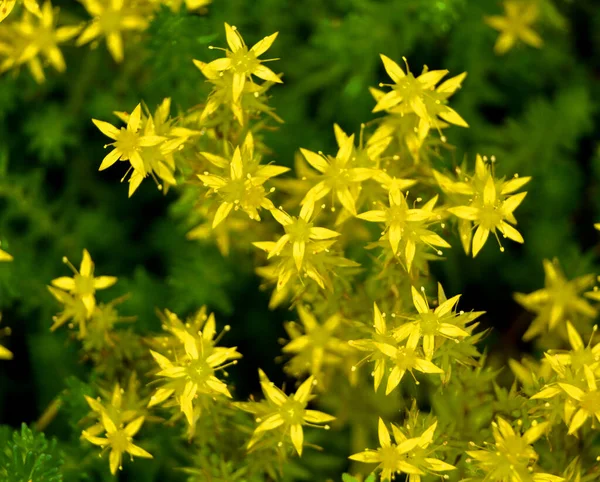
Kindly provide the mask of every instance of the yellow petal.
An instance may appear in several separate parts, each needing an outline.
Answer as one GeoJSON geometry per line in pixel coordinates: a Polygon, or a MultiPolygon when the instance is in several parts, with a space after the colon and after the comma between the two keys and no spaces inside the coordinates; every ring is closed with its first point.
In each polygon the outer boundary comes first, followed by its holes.
{"type": "Polygon", "coordinates": [[[91,120],[101,132],[108,137],[114,140],[116,140],[119,133],[119,129],[107,122],[99,120],[93,119],[91,120]]]}
{"type": "Polygon", "coordinates": [[[342,188],[338,188],[336,192],[338,199],[344,208],[348,211],[354,215],[356,215],[355,201],[348,187],[344,187],[342,188]]]}
{"type": "Polygon", "coordinates": [[[305,405],[308,402],[310,395],[315,379],[313,376],[308,377],[300,386],[297,390],[293,397],[297,401],[305,405]]]}
{"type": "Polygon", "coordinates": [[[121,466],[122,460],[122,450],[112,449],[109,456],[109,460],[110,470],[114,476],[117,472],[117,468],[118,470],[121,466]]]}
{"type": "Polygon", "coordinates": [[[109,52],[110,52],[114,60],[118,63],[122,61],[124,56],[123,49],[123,44],[121,34],[118,32],[114,32],[108,34],[106,39],[109,52]]]}
{"type": "Polygon", "coordinates": [[[576,432],[586,421],[590,415],[581,407],[575,414],[571,420],[569,428],[568,434],[572,434],[576,432]]]}
{"type": "Polygon", "coordinates": [[[116,277],[110,276],[101,276],[94,278],[94,288],[98,290],[107,288],[112,286],[116,283],[118,279],[116,277]]]}
{"type": "Polygon", "coordinates": [[[305,410],[304,418],[307,422],[312,423],[318,424],[327,423],[335,420],[335,417],[316,410],[305,410]]]}
{"type": "Polygon", "coordinates": [[[143,449],[135,445],[130,443],[127,449],[127,452],[134,456],[138,457],[147,458],[153,458],[153,457],[150,453],[143,449]]]}
{"type": "Polygon", "coordinates": [[[475,232],[473,239],[473,258],[477,255],[484,245],[490,233],[489,229],[486,229],[479,225],[475,232]]]}
{"type": "Polygon", "coordinates": [[[296,268],[300,272],[301,270],[305,252],[306,244],[304,241],[294,241],[292,248],[293,260],[294,258],[296,268]]]}
{"type": "Polygon", "coordinates": [[[272,430],[282,425],[283,425],[284,421],[280,414],[276,413],[269,416],[264,419],[256,429],[255,432],[258,433],[266,431],[272,430]]]}
{"type": "Polygon", "coordinates": [[[51,281],[51,284],[63,290],[70,291],[74,291],[75,289],[75,283],[73,278],[63,276],[55,279],[51,281]]]}
{"type": "Polygon", "coordinates": [[[381,461],[381,457],[377,451],[368,450],[361,453],[355,454],[350,456],[349,459],[365,463],[378,463],[381,461]]]}
{"type": "Polygon", "coordinates": [[[233,208],[233,203],[223,202],[216,211],[215,216],[213,220],[212,227],[213,229],[219,225],[223,220],[227,218],[233,208]]]}
{"type": "Polygon", "coordinates": [[[277,83],[282,83],[282,81],[272,70],[265,66],[260,64],[253,69],[252,74],[264,80],[277,83]]]}
{"type": "Polygon", "coordinates": [[[395,62],[388,57],[380,53],[380,57],[384,65],[386,71],[390,77],[395,83],[399,83],[405,76],[405,74],[401,67],[395,62]]]}
{"type": "Polygon", "coordinates": [[[391,447],[391,440],[389,432],[382,418],[379,418],[378,427],[378,436],[380,445],[382,448],[391,447]]]}
{"type": "Polygon", "coordinates": [[[292,442],[299,456],[303,455],[302,454],[303,442],[304,438],[302,426],[299,424],[293,424],[290,428],[290,434],[292,442]]]}
{"type": "Polygon", "coordinates": [[[242,94],[245,85],[246,79],[245,74],[236,72],[233,75],[232,92],[233,102],[237,102],[242,94]]]}
{"type": "Polygon", "coordinates": [[[147,406],[150,407],[157,405],[163,402],[169,398],[175,391],[174,389],[159,388],[151,397],[147,406]]]}
{"type": "Polygon", "coordinates": [[[250,51],[254,53],[256,57],[260,56],[264,53],[271,47],[278,35],[278,31],[273,34],[265,37],[254,45],[250,50],[250,51]]]}
{"type": "Polygon", "coordinates": [[[118,149],[114,149],[105,156],[99,168],[99,171],[106,169],[111,166],[117,161],[118,161],[122,154],[122,152],[118,149]]]}
{"type": "Polygon", "coordinates": [[[240,35],[237,31],[237,29],[234,25],[233,27],[226,23],[225,22],[225,26],[226,36],[227,42],[230,48],[234,53],[243,47],[243,43],[240,35]]]}
{"type": "Polygon", "coordinates": [[[425,299],[414,286],[411,286],[411,291],[413,303],[419,314],[420,313],[429,313],[429,308],[425,299]]]}
{"type": "Polygon", "coordinates": [[[321,173],[325,173],[329,168],[329,164],[324,157],[316,153],[306,149],[300,148],[301,152],[307,161],[310,165],[321,173]]]}
{"type": "Polygon", "coordinates": [[[388,378],[386,389],[386,395],[388,395],[397,387],[404,375],[405,371],[396,366],[392,370],[388,378]]]}
{"type": "Polygon", "coordinates": [[[132,437],[135,436],[140,429],[144,422],[144,416],[140,416],[133,421],[128,424],[127,425],[124,430],[126,434],[132,437]]]}

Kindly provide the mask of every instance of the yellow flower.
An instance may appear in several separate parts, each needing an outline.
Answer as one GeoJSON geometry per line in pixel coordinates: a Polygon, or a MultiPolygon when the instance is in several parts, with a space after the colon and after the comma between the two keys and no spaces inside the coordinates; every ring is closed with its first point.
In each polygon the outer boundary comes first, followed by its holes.
{"type": "Polygon", "coordinates": [[[242,147],[236,147],[230,161],[220,156],[206,152],[201,152],[202,156],[216,166],[229,171],[227,177],[206,173],[197,176],[211,190],[210,192],[219,196],[222,201],[214,216],[212,227],[217,227],[234,210],[242,209],[252,220],[261,220],[258,212],[261,208],[271,210],[275,208],[273,204],[267,197],[268,193],[263,185],[267,180],[287,172],[290,168],[273,165],[259,165],[260,159],[254,156],[254,142],[253,137],[249,131],[242,147]]]}
{"type": "Polygon", "coordinates": [[[354,154],[354,135],[344,137],[338,136],[339,148],[336,156],[325,156],[321,153],[318,154],[309,150],[301,148],[300,150],[309,164],[321,174],[316,179],[316,183],[306,194],[301,204],[314,203],[326,196],[331,192],[346,210],[356,216],[355,204],[359,193],[360,183],[373,176],[374,171],[368,168],[352,167],[351,159],[354,154]]]}
{"type": "MultiPolygon", "coordinates": [[[[81,297],[48,285],[47,287],[53,297],[63,305],[63,311],[59,314],[53,317],[53,323],[49,330],[54,331],[61,326],[72,320],[79,328],[78,338],[82,339],[87,336],[87,329],[86,325],[87,321],[91,317],[88,313],[88,310],[81,297]]],[[[73,327],[70,323],[68,327],[73,327]]]]}
{"type": "Polygon", "coordinates": [[[91,120],[102,133],[115,141],[106,145],[105,147],[113,145],[114,149],[106,155],[101,164],[98,170],[103,170],[111,166],[119,160],[125,161],[129,161],[132,167],[139,175],[146,176],[148,172],[146,164],[152,165],[142,159],[143,148],[157,145],[165,141],[165,137],[155,135],[152,131],[142,133],[141,128],[141,104],[138,104],[129,117],[127,122],[127,126],[119,129],[107,122],[94,119],[91,120]]]}
{"type": "MultiPolygon", "coordinates": [[[[372,112],[389,111],[393,109],[400,114],[415,113],[419,118],[419,124],[418,131],[426,133],[432,126],[438,128],[439,121],[438,117],[451,124],[468,127],[466,121],[453,109],[446,105],[446,101],[460,86],[467,73],[464,73],[449,79],[436,88],[435,86],[448,74],[448,70],[438,70],[428,71],[425,66],[422,74],[416,78],[408,68],[407,63],[407,73],[395,62],[383,54],[380,54],[385,70],[395,83],[388,86],[393,89],[380,98],[372,112]]],[[[387,84],[379,84],[383,86],[387,84]]]]}
{"type": "Polygon", "coordinates": [[[494,47],[495,51],[498,55],[502,55],[512,48],[519,40],[531,46],[538,48],[542,46],[543,42],[541,38],[532,28],[539,15],[538,2],[530,0],[505,0],[503,4],[505,11],[505,16],[486,16],[484,20],[490,26],[500,32],[499,36],[494,47]]]}
{"type": "Polygon", "coordinates": [[[144,30],[148,24],[148,20],[138,12],[131,2],[124,0],[80,0],[88,12],[93,17],[91,23],[86,27],[77,40],[76,45],[80,46],[84,45],[101,36],[105,36],[108,48],[112,56],[116,62],[121,62],[124,56],[123,49],[123,43],[122,32],[129,30],[144,30]]]}
{"type": "MultiPolygon", "coordinates": [[[[147,108],[141,111],[138,130],[139,134],[144,133],[139,140],[140,148],[138,152],[142,161],[143,169],[139,169],[140,164],[137,155],[133,152],[134,160],[129,159],[133,166],[128,170],[131,174],[129,180],[129,198],[135,192],[143,180],[149,175],[153,178],[159,190],[167,191],[169,187],[176,184],[174,173],[176,169],[174,153],[183,147],[184,143],[192,136],[199,134],[197,131],[173,125],[173,121],[170,117],[171,98],[165,98],[157,108],[154,115],[150,114],[147,108]]],[[[114,112],[128,126],[132,116],[138,114],[135,110],[131,115],[124,112],[114,112]]],[[[114,135],[110,124],[94,121],[98,127],[102,126],[104,133],[109,132],[114,135]]],[[[128,129],[121,128],[120,136],[121,146],[128,141],[126,135],[128,129]]],[[[119,148],[118,139],[114,146],[119,148]]],[[[126,160],[126,156],[122,155],[121,160],[126,160]]],[[[109,155],[114,154],[113,150],[109,155]]]]}
{"type": "Polygon", "coordinates": [[[113,285],[117,282],[117,278],[112,276],[104,276],[94,277],[94,264],[88,251],[84,249],[79,271],[72,265],[65,256],[62,261],[70,267],[74,274],[72,278],[63,276],[50,281],[53,286],[70,293],[82,301],[86,309],[88,318],[92,315],[96,305],[95,294],[96,290],[106,289],[113,285]]]}
{"type": "Polygon", "coordinates": [[[534,421],[529,429],[522,434],[516,432],[510,424],[499,416],[496,422],[492,422],[492,432],[495,443],[486,446],[485,450],[467,451],[467,455],[477,462],[477,467],[486,474],[485,480],[504,482],[561,482],[563,478],[549,474],[539,472],[534,470],[538,455],[531,445],[543,435],[549,427],[549,422],[538,423],[534,421]]]}
{"type": "Polygon", "coordinates": [[[305,306],[298,304],[297,310],[304,329],[304,335],[297,329],[295,323],[286,325],[286,329],[293,339],[281,349],[283,353],[294,355],[288,364],[289,371],[297,377],[307,372],[319,380],[323,366],[330,366],[340,364],[346,355],[354,351],[347,342],[340,339],[336,334],[339,330],[342,319],[338,313],[331,316],[322,324],[318,323],[314,315],[305,306]]]}
{"type": "Polygon", "coordinates": [[[504,250],[496,233],[497,229],[504,237],[520,243],[524,242],[522,235],[509,223],[517,223],[513,213],[528,193],[524,192],[511,196],[505,197],[506,192],[499,191],[493,176],[489,175],[486,182],[481,195],[476,196],[471,204],[449,208],[448,211],[461,219],[473,222],[476,228],[473,238],[472,245],[473,258],[477,255],[489,237],[490,232],[495,235],[502,251],[504,250]]]}
{"type": "Polygon", "coordinates": [[[74,37],[81,29],[77,26],[70,26],[55,28],[55,15],[51,2],[47,0],[43,5],[39,17],[32,14],[28,11],[24,12],[22,20],[11,23],[4,28],[8,30],[0,30],[0,50],[6,58],[0,63],[0,72],[27,64],[36,82],[40,83],[44,81],[45,77],[40,56],[44,57],[58,72],[64,72],[66,68],[64,58],[57,44],[63,43],[74,37]]]}
{"type": "MultiPolygon", "coordinates": [[[[0,360],[11,360],[13,357],[13,353],[2,345],[0,345],[0,360]]],[[[8,327],[0,331],[0,333],[4,334],[5,335],[10,335],[11,331],[8,327]]],[[[1,314],[0,312],[0,322],[1,320],[1,314]]]]}
{"type": "MultiPolygon", "coordinates": [[[[434,309],[430,308],[425,296],[418,292],[415,287],[411,287],[412,299],[418,314],[414,321],[403,324],[394,331],[395,338],[400,342],[408,338],[407,345],[416,346],[422,337],[423,349],[426,358],[431,361],[436,347],[436,337],[456,340],[471,334],[459,326],[462,315],[455,313],[455,307],[460,297],[460,294],[446,300],[440,285],[440,292],[439,305],[434,309]]],[[[467,320],[472,321],[472,317],[467,320]]]]}
{"type": "MultiPolygon", "coordinates": [[[[271,382],[263,371],[259,370],[261,388],[270,408],[257,420],[258,424],[248,445],[249,450],[256,446],[267,431],[276,430],[282,434],[282,441],[288,434],[297,453],[301,457],[304,440],[303,425],[316,426],[333,421],[335,417],[316,410],[312,410],[305,408],[311,399],[311,391],[315,381],[313,376],[306,379],[300,386],[295,394],[288,396],[271,382]]],[[[248,410],[244,404],[241,408],[248,410]]],[[[324,428],[329,429],[328,424],[324,428]]]]}
{"type": "MultiPolygon", "coordinates": [[[[268,115],[278,122],[282,123],[284,121],[274,113],[274,109],[267,104],[267,100],[266,93],[273,84],[273,82],[265,82],[261,85],[250,82],[246,82],[238,100],[234,100],[232,88],[234,73],[229,70],[220,72],[210,67],[207,63],[197,60],[193,60],[194,64],[202,73],[210,83],[214,86],[206,101],[201,115],[199,121],[203,122],[210,116],[218,111],[221,106],[229,108],[240,125],[245,125],[254,112],[259,111],[268,115]]],[[[223,117],[221,116],[218,121],[229,120],[228,116],[223,117]]]]}
{"type": "Polygon", "coordinates": [[[545,275],[545,288],[527,294],[519,293],[514,294],[514,299],[528,310],[536,313],[536,317],[522,339],[530,340],[547,330],[552,331],[562,322],[568,319],[572,320],[578,317],[589,318],[595,317],[597,312],[581,295],[584,291],[594,283],[595,276],[591,274],[582,276],[571,280],[567,280],[561,270],[557,260],[544,260],[543,264],[545,275]]]}
{"type": "Polygon", "coordinates": [[[373,450],[368,450],[348,457],[352,460],[370,464],[378,463],[376,470],[381,470],[381,481],[387,481],[392,480],[393,476],[403,473],[408,474],[410,482],[421,482],[421,476],[430,473],[436,475],[440,472],[453,470],[457,468],[434,457],[428,456],[429,449],[437,426],[437,422],[432,423],[419,437],[407,438],[400,428],[392,424],[393,441],[383,419],[379,418],[378,433],[380,448],[373,450]]]}
{"type": "Polygon", "coordinates": [[[385,355],[389,357],[389,361],[394,365],[389,374],[386,389],[386,395],[389,395],[400,383],[407,370],[412,374],[414,370],[424,373],[433,374],[444,374],[443,370],[436,366],[430,361],[423,357],[417,350],[417,345],[418,339],[414,337],[408,340],[405,346],[393,346],[387,343],[375,343],[376,347],[385,355]]]}
{"type": "Polygon", "coordinates": [[[144,417],[139,417],[126,425],[118,427],[108,415],[104,410],[101,414],[102,424],[106,432],[105,438],[92,435],[83,430],[82,436],[88,441],[93,444],[101,446],[105,450],[110,450],[109,459],[110,470],[112,474],[116,474],[118,469],[122,469],[122,457],[125,452],[129,453],[132,457],[152,458],[152,455],[145,450],[133,444],[132,439],[140,429],[144,421],[144,417]]]}
{"type": "MultiPolygon", "coordinates": [[[[473,175],[467,175],[458,167],[455,172],[460,179],[456,181],[445,175],[433,170],[433,174],[441,189],[447,194],[449,199],[454,206],[458,206],[458,214],[451,209],[447,210],[459,217],[459,232],[462,244],[466,254],[471,253],[471,247],[473,243],[473,253],[475,257],[475,246],[482,246],[481,242],[485,234],[484,228],[479,232],[476,245],[473,241],[473,222],[471,218],[477,214],[471,209],[464,214],[461,209],[466,205],[476,209],[484,208],[484,195],[487,188],[490,195],[495,195],[490,184],[494,184],[496,201],[494,206],[486,206],[492,213],[491,217],[494,218],[494,213],[498,215],[496,221],[500,221],[502,228],[509,231],[505,233],[499,227],[498,229],[506,237],[513,235],[518,240],[522,239],[508,223],[516,224],[517,222],[512,213],[502,209],[504,202],[508,202],[507,207],[511,208],[522,201],[526,193],[513,194],[531,180],[531,177],[520,177],[516,174],[509,180],[495,178],[492,170],[495,157],[482,156],[477,153],[475,163],[475,171],[473,175]],[[507,222],[499,218],[500,214],[504,216],[507,222]]],[[[485,217],[486,209],[476,212],[485,217]]]]}
{"type": "MultiPolygon", "coordinates": [[[[387,329],[386,322],[384,317],[376,303],[374,303],[374,310],[373,323],[374,331],[371,339],[367,339],[353,340],[349,341],[350,345],[362,351],[370,352],[363,361],[376,361],[373,372],[374,382],[374,390],[377,391],[385,374],[386,366],[386,356],[378,349],[377,344],[387,344],[393,346],[396,342],[392,332],[387,329]]],[[[353,367],[355,371],[362,362],[362,361],[353,367]]]]}
{"type": "Polygon", "coordinates": [[[590,417],[593,421],[595,417],[600,423],[600,392],[597,386],[596,376],[589,366],[585,365],[583,368],[587,387],[586,391],[572,384],[557,382],[561,389],[575,402],[573,408],[565,407],[565,413],[569,415],[566,421],[569,425],[569,434],[574,434],[590,417]]]}
{"type": "Polygon", "coordinates": [[[135,375],[132,375],[129,380],[129,384],[126,391],[117,383],[111,393],[104,390],[100,390],[104,398],[108,399],[107,403],[103,404],[100,398],[95,399],[85,395],[86,400],[92,411],[92,416],[99,421],[82,432],[82,437],[92,443],[103,447],[103,452],[110,450],[109,461],[111,473],[115,474],[118,469],[122,469],[121,465],[123,453],[127,452],[132,456],[152,458],[151,454],[133,444],[132,439],[140,429],[146,417],[141,415],[144,411],[137,394],[139,383],[135,375]],[[105,438],[98,437],[105,432],[105,438]]]}
{"type": "Polygon", "coordinates": [[[278,76],[270,69],[261,63],[258,57],[267,51],[276,39],[278,32],[266,37],[257,43],[249,50],[237,28],[225,23],[225,27],[227,42],[231,50],[225,49],[226,57],[217,59],[211,62],[207,66],[208,68],[218,72],[230,71],[233,73],[231,89],[234,103],[238,102],[247,80],[251,82],[251,74],[264,80],[278,83],[282,82],[278,76]]]}
{"type": "Polygon", "coordinates": [[[561,366],[571,366],[574,373],[582,373],[584,366],[588,366],[595,373],[600,366],[600,342],[592,347],[591,344],[593,337],[597,330],[597,324],[593,328],[593,333],[589,340],[588,345],[584,345],[582,338],[570,321],[566,322],[568,339],[571,346],[571,351],[559,352],[552,351],[552,356],[561,366]]]}
{"type": "Polygon", "coordinates": [[[314,226],[313,221],[314,207],[313,203],[307,202],[302,206],[299,217],[294,217],[289,215],[282,210],[276,209],[271,210],[271,213],[277,222],[284,227],[285,233],[276,243],[253,243],[258,247],[262,249],[267,249],[269,253],[268,259],[277,256],[291,255],[298,273],[301,272],[305,264],[305,254],[315,241],[328,240],[340,236],[340,233],[326,228],[314,226]],[[284,251],[285,248],[291,246],[291,253],[284,251]]]}
{"type": "MultiPolygon", "coordinates": [[[[399,188],[389,190],[388,196],[389,200],[389,207],[381,204],[380,209],[369,211],[359,214],[358,218],[371,222],[385,223],[385,229],[380,239],[388,241],[394,256],[400,256],[405,263],[407,271],[410,271],[415,256],[417,244],[422,244],[432,247],[445,247],[449,249],[450,245],[442,238],[426,227],[440,217],[434,214],[433,210],[438,198],[436,196],[419,209],[409,208],[405,196],[399,188]],[[404,248],[400,250],[400,242],[404,241],[404,248]]],[[[441,251],[436,249],[437,254],[441,255],[441,251]]]]}
{"type": "Polygon", "coordinates": [[[236,348],[223,348],[214,346],[215,324],[214,316],[209,318],[202,331],[191,334],[186,327],[177,323],[172,323],[163,327],[178,339],[178,345],[176,350],[170,350],[173,361],[158,352],[149,350],[161,370],[155,375],[161,377],[163,382],[162,388],[158,388],[150,400],[148,407],[160,404],[173,397],[188,421],[189,426],[193,428],[200,415],[201,405],[207,396],[211,398],[221,395],[231,398],[227,385],[215,376],[215,372],[224,368],[230,364],[236,364],[241,355],[236,348]],[[234,362],[225,364],[229,359],[234,362]]]}

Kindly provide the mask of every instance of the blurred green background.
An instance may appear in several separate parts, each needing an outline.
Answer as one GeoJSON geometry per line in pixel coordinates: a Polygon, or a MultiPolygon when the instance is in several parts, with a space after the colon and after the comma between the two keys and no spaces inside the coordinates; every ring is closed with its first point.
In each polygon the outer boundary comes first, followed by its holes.
{"type": "MultiPolygon", "coordinates": [[[[277,131],[267,133],[265,140],[277,164],[291,166],[298,147],[334,152],[333,122],[347,131],[358,132],[361,123],[372,119],[373,100],[367,88],[387,79],[379,58],[380,52],[398,61],[406,55],[412,70],[419,73],[423,65],[449,69],[452,76],[467,70],[468,77],[450,104],[471,124],[469,129],[451,128],[447,140],[457,148],[448,156],[448,167],[478,153],[497,156],[497,173],[533,176],[528,196],[518,212],[519,228],[526,240],[523,246],[511,243],[503,255],[489,243],[476,260],[466,257],[455,235],[446,260],[432,267],[449,294],[463,293],[462,308],[488,311],[483,324],[497,328],[492,341],[502,345],[508,354],[528,348],[518,342],[531,318],[512,299],[512,292],[535,290],[543,285],[542,259],[558,256],[569,277],[598,270],[598,234],[592,224],[600,219],[600,151],[598,147],[600,83],[600,8],[595,0],[545,2],[547,14],[537,28],[545,43],[540,50],[520,45],[500,58],[492,52],[497,33],[483,22],[484,15],[501,14],[500,2],[485,0],[215,0],[206,15],[176,14],[164,7],[143,35],[128,39],[125,63],[116,65],[103,44],[94,49],[65,46],[67,73],[60,75],[49,70],[46,83],[37,86],[27,71],[0,75],[0,236],[3,248],[14,255],[15,262],[0,264],[0,310],[13,335],[4,342],[15,354],[14,361],[0,363],[0,423],[15,427],[35,421],[72,375],[86,379],[88,367],[79,363],[77,344],[67,342],[66,330],[50,333],[51,318],[58,307],[45,288],[52,278],[68,273],[60,260],[65,254],[78,266],[83,247],[90,250],[98,273],[118,276],[119,284],[99,296],[105,300],[128,291],[132,297],[120,307],[123,314],[138,316],[135,329],[142,333],[161,328],[154,308],[167,308],[184,316],[206,303],[221,323],[233,326],[226,345],[238,345],[245,358],[232,372],[240,399],[257,390],[256,366],[264,367],[278,383],[284,377],[274,358],[278,356],[286,311],[268,312],[268,294],[260,292],[249,256],[235,253],[225,260],[214,246],[187,240],[186,202],[179,200],[175,189],[165,196],[147,181],[130,200],[119,168],[98,173],[105,139],[91,122],[91,117],[115,122],[113,110],[129,110],[143,99],[152,108],[169,95],[177,109],[184,110],[204,101],[209,89],[191,59],[209,60],[216,57],[206,46],[225,44],[223,21],[237,26],[249,44],[277,30],[281,33],[269,53],[282,59],[270,66],[283,74],[284,84],[271,89],[271,104],[285,121],[277,131]]],[[[74,0],[53,1],[61,9],[60,22],[73,23],[87,16],[74,0]]],[[[48,427],[47,434],[71,438],[67,421],[60,419],[48,427]]]]}

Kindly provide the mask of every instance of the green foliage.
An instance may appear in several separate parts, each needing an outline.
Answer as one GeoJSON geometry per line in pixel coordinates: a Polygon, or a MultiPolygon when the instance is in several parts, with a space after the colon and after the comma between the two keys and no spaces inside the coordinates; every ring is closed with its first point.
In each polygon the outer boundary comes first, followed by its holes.
{"type": "Polygon", "coordinates": [[[56,440],[48,441],[43,433],[36,433],[23,423],[20,431],[14,431],[6,426],[0,427],[0,471],[0,480],[7,482],[37,481],[44,482],[60,482],[64,481],[61,469],[63,462],[63,456],[57,447],[56,440]]]}

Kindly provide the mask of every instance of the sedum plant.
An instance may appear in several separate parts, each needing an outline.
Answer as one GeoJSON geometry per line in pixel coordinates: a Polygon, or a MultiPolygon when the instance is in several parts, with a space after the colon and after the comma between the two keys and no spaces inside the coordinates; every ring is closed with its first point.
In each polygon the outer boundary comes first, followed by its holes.
{"type": "MultiPolygon", "coordinates": [[[[498,156],[473,150],[458,166],[449,140],[455,131],[470,127],[457,102],[470,94],[467,72],[448,77],[449,70],[423,67],[417,75],[391,51],[374,60],[389,78],[371,89],[373,119],[365,119],[356,133],[333,124],[328,145],[311,148],[310,134],[298,131],[294,164],[277,156],[273,140],[281,121],[273,100],[288,87],[286,76],[267,55],[280,39],[278,31],[260,38],[224,21],[225,48],[216,44],[185,58],[199,87],[188,104],[161,92],[158,102],[125,96],[114,119],[93,115],[88,124],[110,140],[95,161],[98,178],[116,173],[129,183],[123,205],[149,194],[148,176],[163,194],[179,199],[173,206],[187,231],[188,242],[218,247],[212,254],[250,267],[269,298],[268,309],[288,310],[279,361],[287,377],[267,378],[274,368],[257,366],[245,351],[251,343],[261,343],[261,328],[223,324],[217,305],[198,303],[181,307],[158,287],[155,318],[129,311],[131,283],[118,283],[115,275],[96,275],[93,257],[110,256],[84,246],[79,270],[68,259],[76,250],[65,242],[63,260],[74,276],[61,276],[57,257],[45,294],[54,304],[54,315],[42,322],[79,355],[81,380],[69,382],[43,412],[32,431],[26,426],[0,444],[0,480],[88,480],[128,480],[249,481],[333,480],[323,465],[335,466],[339,481],[435,480],[524,482],[593,481],[599,477],[598,432],[600,425],[600,344],[594,322],[600,300],[593,273],[569,279],[557,261],[544,260],[545,286],[528,294],[514,293],[515,301],[533,315],[522,337],[539,356],[510,359],[503,371],[490,355],[485,311],[438,281],[434,273],[452,252],[480,258],[528,242],[518,221],[537,177],[516,174],[498,156]],[[50,443],[42,432],[60,422],[70,427],[50,443]],[[243,364],[259,375],[248,382],[235,373],[243,364]],[[259,387],[262,394],[241,394],[244,381],[259,387]]],[[[220,9],[206,1],[142,0],[81,0],[80,22],[67,16],[57,24],[59,9],[49,1],[0,1],[0,72],[17,71],[26,63],[37,83],[45,82],[42,58],[61,74],[68,67],[58,44],[96,47],[103,42],[119,69],[128,67],[131,51],[160,16],[220,9]]],[[[506,55],[520,43],[541,49],[544,42],[533,26],[549,7],[543,0],[505,0],[504,15],[488,15],[480,20],[500,33],[493,50],[506,55]]],[[[19,360],[19,352],[0,345],[0,360],[19,360]]],[[[0,250],[0,261],[19,263],[19,255],[0,250]]],[[[169,243],[178,233],[158,231],[157,242],[169,243]]],[[[179,271],[193,268],[183,259],[179,271]]],[[[178,282],[165,275],[164,285],[178,282]]]]}

